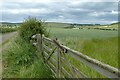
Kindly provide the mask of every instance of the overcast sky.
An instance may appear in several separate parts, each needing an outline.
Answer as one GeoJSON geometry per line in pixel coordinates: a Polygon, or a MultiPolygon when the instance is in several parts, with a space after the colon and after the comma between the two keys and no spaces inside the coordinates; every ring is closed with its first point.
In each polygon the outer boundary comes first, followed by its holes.
{"type": "Polygon", "coordinates": [[[107,24],[115,22],[119,21],[118,20],[118,1],[116,0],[112,0],[110,3],[110,0],[96,0],[98,1],[90,0],[3,0],[2,2],[2,6],[0,10],[0,16],[2,12],[2,20],[0,21],[11,22],[21,22],[26,18],[29,16],[32,16],[38,18],[38,19],[42,19],[46,21],[53,22],[60,22],[77,23],[94,23],[107,24]]]}

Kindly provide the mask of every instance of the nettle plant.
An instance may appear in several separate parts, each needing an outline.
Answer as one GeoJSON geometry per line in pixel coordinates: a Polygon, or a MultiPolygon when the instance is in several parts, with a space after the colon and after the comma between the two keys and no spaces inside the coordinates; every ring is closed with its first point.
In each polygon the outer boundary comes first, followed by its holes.
{"type": "Polygon", "coordinates": [[[20,33],[21,38],[22,38],[27,41],[30,41],[32,35],[37,34],[45,34],[43,35],[48,36],[48,34],[45,27],[45,22],[41,20],[35,19],[37,18],[30,17],[27,19],[21,24],[20,33]]]}

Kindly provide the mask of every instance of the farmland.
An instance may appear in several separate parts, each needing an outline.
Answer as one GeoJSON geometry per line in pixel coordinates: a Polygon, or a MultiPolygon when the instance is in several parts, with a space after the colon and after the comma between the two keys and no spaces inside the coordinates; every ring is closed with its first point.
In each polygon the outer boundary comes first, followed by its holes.
{"type": "MultiPolygon", "coordinates": [[[[58,38],[59,41],[63,44],[73,49],[83,53],[84,54],[95,59],[110,65],[114,67],[118,68],[118,31],[110,30],[103,30],[93,29],[93,28],[94,27],[90,26],[91,28],[89,29],[85,25],[85,28],[83,29],[66,29],[62,27],[58,26],[60,27],[51,27],[46,29],[50,31],[50,38],[54,39],[57,38],[58,38]]],[[[81,63],[80,64],[77,60],[73,59],[69,56],[66,58],[72,61],[70,62],[75,65],[75,66],[79,68],[79,70],[83,72],[85,74],[91,78],[91,77],[93,78],[104,77],[106,76],[101,76],[100,74],[95,71],[91,70],[90,68],[86,66],[81,63]]],[[[112,28],[116,28],[118,27],[116,26],[113,27],[113,24],[112,27],[112,28]]],[[[106,28],[104,26],[100,26],[101,29],[101,27],[104,28],[102,27],[106,28]]]]}
{"type": "MultiPolygon", "coordinates": [[[[80,26],[76,26],[79,28],[75,29],[73,28],[69,28],[67,29],[63,27],[68,26],[70,25],[66,23],[48,23],[49,25],[45,28],[48,30],[49,34],[49,38],[53,39],[58,38],[59,42],[77,51],[81,52],[86,55],[95,59],[101,61],[114,67],[118,68],[118,31],[114,30],[104,30],[94,29],[92,28],[96,26],[90,26],[89,25],[90,29],[88,29],[88,26],[84,26],[84,28],[83,29],[79,29],[80,26]]],[[[32,66],[28,67],[29,68],[25,67],[17,66],[18,67],[14,69],[16,69],[19,71],[14,73],[16,74],[11,74],[14,70],[12,67],[12,66],[5,69],[3,75],[5,77],[41,77],[46,77],[47,75],[50,77],[51,77],[51,73],[47,67],[45,66],[46,69],[48,69],[48,71],[44,73],[41,65],[43,65],[44,66],[41,61],[41,60],[36,60],[35,58],[35,62],[33,62],[32,66]],[[41,68],[41,70],[37,72],[36,73],[35,69],[39,69],[40,66],[41,68]],[[10,74],[8,73],[10,68],[11,71],[10,74]],[[38,65],[39,61],[40,61],[40,65],[38,65]],[[31,73],[28,75],[26,74],[31,73]],[[33,71],[33,75],[32,73],[33,71]],[[41,73],[42,71],[42,75],[41,73]],[[21,70],[18,70],[19,69],[21,70]],[[32,72],[29,72],[30,71],[32,72]],[[41,75],[38,75],[39,74],[41,75]]],[[[34,50],[31,52],[34,52],[35,51],[31,44],[25,43],[26,44],[25,45],[21,45],[22,42],[24,44],[24,42],[18,37],[16,37],[15,42],[16,42],[15,44],[13,40],[11,46],[14,46],[9,50],[4,52],[9,55],[3,55],[3,57],[6,56],[4,57],[8,56],[8,60],[9,62],[9,58],[12,62],[15,62],[15,58],[13,57],[16,56],[18,56],[24,53],[26,54],[29,53],[29,49],[34,50]],[[9,57],[13,52],[14,54],[15,55],[11,57],[9,57]],[[18,47],[14,47],[15,45],[19,46],[19,50],[18,47]],[[29,45],[28,46],[28,47],[25,46],[29,45]],[[21,54],[16,54],[19,53],[21,54]],[[13,59],[14,59],[14,61],[12,60],[13,59]]],[[[76,60],[72,58],[70,57],[72,56],[67,56],[67,59],[71,59],[70,62],[76,66],[81,71],[86,75],[91,78],[106,77],[101,75],[100,74],[81,63],[80,63],[76,60]]],[[[99,28],[106,28],[103,26],[99,26],[99,28]]],[[[118,28],[115,26],[111,28],[118,28]]],[[[69,71],[68,68],[65,68],[65,69],[69,71]]],[[[26,61],[26,57],[25,55],[25,59],[26,61]]],[[[12,64],[11,62],[10,64],[10,65],[12,64]]],[[[18,64],[17,61],[16,63],[18,64]]],[[[23,59],[24,61],[24,58],[23,59]]]]}
{"type": "Polygon", "coordinates": [[[0,62],[1,70],[0,68],[1,76],[0,74],[1,79],[30,79],[54,79],[63,79],[68,80],[73,78],[83,80],[92,79],[90,80],[99,79],[105,80],[104,79],[110,80],[113,79],[120,79],[119,52],[119,41],[120,37],[119,33],[120,23],[119,13],[120,9],[120,3],[116,2],[117,1],[111,2],[107,2],[103,0],[96,1],[80,0],[59,0],[61,1],[55,0],[25,0],[27,1],[21,0],[2,0],[2,6],[3,10],[1,10],[0,33],[0,38],[1,36],[0,43],[1,41],[0,48],[1,54],[0,58],[0,62]]]}
{"type": "Polygon", "coordinates": [[[52,36],[50,36],[53,40],[56,36],[59,40],[59,41],[65,45],[69,46],[69,47],[81,52],[82,52],[87,55],[99,60],[100,60],[113,66],[118,67],[118,37],[117,39],[118,35],[118,31],[114,31],[98,30],[90,29],[90,30],[86,28],[84,29],[72,29],[56,28],[48,28],[49,31],[50,29],[50,35],[52,36]],[[111,55],[111,54],[115,54],[116,55],[111,55]],[[113,58],[115,59],[110,59],[113,58]],[[102,57],[103,56],[105,57],[102,57]]]}
{"type": "Polygon", "coordinates": [[[64,44],[65,45],[69,46],[71,48],[81,52],[91,57],[104,62],[115,67],[118,67],[118,31],[109,30],[111,31],[104,30],[88,29],[87,28],[81,29],[65,29],[61,27],[56,27],[58,28],[52,27],[47,29],[50,30],[50,38],[55,39],[53,38],[58,38],[60,42],[64,44]],[[110,54],[115,54],[113,55],[110,54]]]}
{"type": "Polygon", "coordinates": [[[73,38],[86,39],[105,39],[111,37],[115,37],[119,34],[118,33],[117,31],[109,31],[99,30],[95,30],[93,29],[89,30],[85,28],[86,29],[70,29],[56,28],[51,28],[47,30],[50,30],[51,37],[55,37],[55,36],[61,39],[69,38],[73,38]]]}

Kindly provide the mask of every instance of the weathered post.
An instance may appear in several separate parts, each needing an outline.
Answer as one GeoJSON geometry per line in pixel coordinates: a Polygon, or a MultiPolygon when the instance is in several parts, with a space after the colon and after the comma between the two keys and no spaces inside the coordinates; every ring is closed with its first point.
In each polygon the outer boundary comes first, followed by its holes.
{"type": "Polygon", "coordinates": [[[61,78],[61,51],[59,47],[59,42],[57,41],[57,37],[55,41],[54,39],[54,41],[57,47],[57,56],[56,54],[57,59],[57,63],[55,64],[57,64],[56,71],[56,76],[57,78],[61,78]]]}
{"type": "Polygon", "coordinates": [[[57,73],[56,71],[56,77],[59,78],[59,48],[57,46],[57,56],[56,54],[57,60],[57,68],[56,66],[57,70],[56,68],[57,73]]]}
{"type": "Polygon", "coordinates": [[[37,34],[37,44],[38,42],[37,47],[40,52],[42,52],[42,36],[39,34],[37,34]]]}
{"type": "Polygon", "coordinates": [[[44,61],[45,61],[43,50],[43,38],[41,34],[37,34],[37,40],[38,46],[37,44],[38,51],[40,51],[44,61]]]}

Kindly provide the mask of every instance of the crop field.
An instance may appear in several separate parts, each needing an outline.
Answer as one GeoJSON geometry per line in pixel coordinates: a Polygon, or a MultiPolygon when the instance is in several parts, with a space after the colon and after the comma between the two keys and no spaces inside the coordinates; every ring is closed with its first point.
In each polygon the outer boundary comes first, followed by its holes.
{"type": "Polygon", "coordinates": [[[118,67],[117,62],[118,64],[117,59],[118,59],[117,56],[118,58],[117,52],[118,54],[118,40],[117,35],[118,37],[118,31],[110,31],[96,30],[90,29],[92,30],[84,29],[68,29],[58,28],[60,29],[56,28],[51,28],[50,30],[50,34],[51,36],[50,37],[54,39],[56,36],[60,41],[60,42],[64,44],[65,45],[69,46],[69,47],[79,51],[82,51],[83,53],[95,58],[98,59],[97,57],[101,57],[103,55],[106,57],[99,59],[105,61],[103,60],[106,59],[107,56],[110,60],[105,60],[106,61],[111,61],[111,63],[108,64],[112,64],[110,65],[115,64],[112,66],[118,67]],[[116,56],[115,59],[112,60],[115,60],[116,63],[117,64],[113,63],[110,58],[114,56],[116,56]],[[112,54],[117,54],[115,55],[111,55],[112,54]],[[108,55],[109,53],[110,55],[108,55]]]}
{"type": "Polygon", "coordinates": [[[109,31],[99,30],[89,29],[91,30],[85,29],[71,29],[55,28],[51,28],[50,31],[50,35],[52,36],[50,36],[53,40],[56,36],[57,37],[59,41],[65,45],[69,46],[71,48],[84,53],[85,54],[98,60],[102,61],[115,67],[118,67],[118,40],[117,35],[118,37],[118,31],[109,31]]]}
{"type": "MultiPolygon", "coordinates": [[[[56,28],[48,28],[48,30],[50,30],[50,38],[54,39],[55,38],[57,37],[60,42],[65,45],[73,49],[83,53],[83,54],[87,54],[86,55],[95,59],[101,61],[114,67],[118,68],[118,31],[110,31],[102,30],[86,29],[87,28],[83,29],[72,29],[56,28]]],[[[68,57],[69,60],[71,58],[71,63],[72,63],[77,67],[79,67],[82,72],[85,73],[86,73],[87,76],[92,77],[105,77],[103,76],[102,76],[98,73],[92,70],[86,66],[81,63],[80,63],[76,60],[73,59],[69,56],[68,57]]]]}
{"type": "Polygon", "coordinates": [[[87,39],[104,39],[112,37],[114,37],[118,36],[118,31],[109,31],[99,30],[89,29],[91,30],[85,29],[71,29],[57,28],[50,28],[47,30],[50,30],[50,33],[51,37],[55,37],[55,36],[61,39],[72,38],[87,39]]]}

